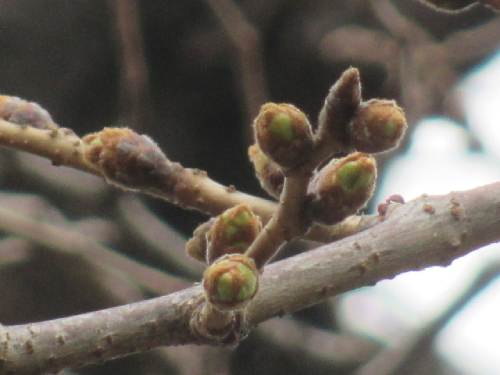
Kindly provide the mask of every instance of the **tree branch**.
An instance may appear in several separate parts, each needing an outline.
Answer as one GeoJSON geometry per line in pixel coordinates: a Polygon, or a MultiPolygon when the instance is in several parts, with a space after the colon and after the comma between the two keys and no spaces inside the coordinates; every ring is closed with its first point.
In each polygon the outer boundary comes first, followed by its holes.
{"type": "MultiPolygon", "coordinates": [[[[251,327],[276,316],[281,316],[319,302],[327,297],[366,286],[411,270],[417,270],[436,265],[447,266],[455,259],[483,246],[500,240],[500,182],[462,192],[455,192],[442,196],[424,196],[400,206],[391,212],[385,221],[372,228],[345,239],[270,265],[265,268],[260,281],[260,291],[248,307],[247,320],[251,327]]],[[[198,286],[171,295],[110,309],[51,321],[15,326],[4,326],[0,344],[0,374],[29,374],[56,370],[66,366],[100,362],[113,358],[147,350],[157,346],[188,344],[209,344],[208,340],[198,337],[190,331],[190,319],[195,308],[204,301],[202,288],[198,286]]]]}

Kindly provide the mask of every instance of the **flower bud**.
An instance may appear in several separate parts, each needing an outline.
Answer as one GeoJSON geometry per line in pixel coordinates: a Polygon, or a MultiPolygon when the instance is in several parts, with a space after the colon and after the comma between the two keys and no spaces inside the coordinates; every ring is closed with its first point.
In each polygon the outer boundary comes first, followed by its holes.
{"type": "Polygon", "coordinates": [[[258,235],[262,228],[262,224],[259,218],[255,215],[247,204],[242,204],[227,210],[216,218],[206,236],[207,240],[207,263],[211,264],[218,258],[225,254],[244,253],[258,235]]]}
{"type": "Polygon", "coordinates": [[[271,160],[268,156],[263,153],[258,144],[251,145],[248,152],[250,159],[254,165],[257,177],[263,189],[272,196],[278,199],[280,196],[283,188],[284,180],[284,173],[280,166],[271,160]]]}
{"type": "Polygon", "coordinates": [[[206,262],[207,258],[207,234],[210,229],[213,225],[216,219],[212,217],[210,220],[204,223],[199,226],[194,230],[192,238],[187,242],[185,250],[188,255],[192,258],[202,262],[206,262]]]}
{"type": "Polygon", "coordinates": [[[306,117],[300,110],[289,104],[279,104],[269,103],[262,106],[259,114],[254,122],[254,128],[256,139],[261,149],[266,155],[283,168],[292,168],[309,157],[313,147],[312,132],[311,127],[306,117]]]}
{"type": "Polygon", "coordinates": [[[138,134],[128,128],[106,128],[99,132],[88,135],[83,138],[84,158],[88,163],[100,170],[108,182],[121,187],[134,190],[158,190],[164,194],[172,194],[179,174],[182,169],[180,165],[169,161],[158,146],[147,136],[138,134]]]}
{"type": "Polygon", "coordinates": [[[28,125],[36,128],[54,130],[59,129],[59,125],[55,124],[48,112],[36,103],[26,101],[16,97],[4,96],[0,96],[0,118],[18,125],[28,125]]]}
{"type": "Polygon", "coordinates": [[[358,107],[361,102],[361,88],[359,72],[356,68],[348,68],[331,88],[327,96],[323,107],[319,115],[317,138],[330,138],[335,140],[339,146],[346,149],[349,145],[349,134],[348,125],[350,120],[355,114],[358,107]]]}
{"type": "Polygon", "coordinates": [[[255,295],[258,289],[258,281],[259,273],[255,265],[253,259],[241,254],[231,254],[220,258],[207,268],[203,276],[203,285],[208,301],[219,310],[234,310],[243,308],[255,295]]]}
{"type": "Polygon", "coordinates": [[[356,115],[352,120],[350,126],[351,145],[358,151],[369,153],[378,153],[390,150],[398,145],[407,127],[405,116],[403,111],[394,101],[374,99],[363,103],[358,108],[356,115]]]}
{"type": "Polygon", "coordinates": [[[335,224],[354,214],[365,205],[371,196],[374,190],[376,178],[376,164],[375,160],[371,155],[357,152],[340,159],[335,159],[321,169],[311,182],[308,189],[308,194],[307,209],[313,220],[318,223],[329,225],[335,224]]]}

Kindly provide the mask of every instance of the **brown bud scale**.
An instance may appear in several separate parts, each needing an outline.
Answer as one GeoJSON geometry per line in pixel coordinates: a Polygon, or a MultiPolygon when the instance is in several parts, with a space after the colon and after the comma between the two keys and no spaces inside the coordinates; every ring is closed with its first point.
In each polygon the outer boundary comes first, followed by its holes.
{"type": "Polygon", "coordinates": [[[357,152],[344,158],[332,160],[329,164],[322,168],[316,176],[312,180],[308,188],[308,197],[306,209],[312,220],[319,223],[329,225],[335,224],[341,221],[347,217],[354,214],[365,205],[373,193],[377,174],[375,160],[371,155],[357,152]]]}
{"type": "Polygon", "coordinates": [[[313,148],[312,131],[310,124],[305,115],[297,108],[289,104],[282,104],[268,103],[263,105],[259,113],[254,122],[254,127],[256,140],[264,154],[265,154],[275,162],[284,168],[292,168],[309,157],[313,148]]]}
{"type": "Polygon", "coordinates": [[[100,169],[108,182],[129,189],[137,190],[146,189],[158,189],[165,193],[172,193],[177,181],[177,176],[183,168],[176,164],[169,161],[158,146],[147,136],[139,135],[131,130],[124,128],[105,128],[103,131],[88,135],[83,138],[84,157],[87,162],[100,169]]]}
{"type": "Polygon", "coordinates": [[[263,189],[275,198],[279,198],[283,189],[284,179],[285,178],[284,173],[280,166],[271,160],[268,156],[263,153],[258,144],[250,145],[248,152],[250,159],[254,166],[257,177],[263,189]]]}
{"type": "Polygon", "coordinates": [[[0,96],[0,118],[6,121],[23,126],[31,126],[36,128],[45,129],[56,131],[59,127],[53,120],[49,113],[39,105],[35,103],[26,101],[16,97],[4,96],[0,96]]]}

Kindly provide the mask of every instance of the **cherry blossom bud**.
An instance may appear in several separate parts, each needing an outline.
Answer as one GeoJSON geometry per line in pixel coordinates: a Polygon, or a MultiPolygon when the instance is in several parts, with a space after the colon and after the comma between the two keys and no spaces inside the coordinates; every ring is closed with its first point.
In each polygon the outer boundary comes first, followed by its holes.
{"type": "Polygon", "coordinates": [[[309,157],[313,147],[312,132],[310,124],[306,117],[300,110],[293,106],[288,104],[281,104],[269,103],[262,106],[261,110],[254,122],[254,128],[257,142],[264,153],[275,162],[284,168],[292,168],[309,157]]]}
{"type": "Polygon", "coordinates": [[[243,308],[255,295],[258,289],[258,281],[259,273],[255,265],[253,259],[241,254],[230,254],[220,258],[206,269],[203,278],[203,285],[208,301],[219,310],[234,310],[243,308]]]}
{"type": "Polygon", "coordinates": [[[376,178],[376,164],[375,160],[371,155],[357,152],[340,159],[335,159],[321,169],[311,182],[308,189],[308,194],[307,209],[312,219],[316,222],[323,224],[330,225],[335,224],[354,214],[365,205],[371,196],[374,190],[376,178]]]}
{"type": "Polygon", "coordinates": [[[397,146],[405,132],[407,125],[404,113],[402,109],[398,107],[395,101],[374,99],[363,103],[358,108],[356,115],[352,120],[350,126],[351,145],[358,151],[369,153],[378,153],[387,151],[397,146]]]}

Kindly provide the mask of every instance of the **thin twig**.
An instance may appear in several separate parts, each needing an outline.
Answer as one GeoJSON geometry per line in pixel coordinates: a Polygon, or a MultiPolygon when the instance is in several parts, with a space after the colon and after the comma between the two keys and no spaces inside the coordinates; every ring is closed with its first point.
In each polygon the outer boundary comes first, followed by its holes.
{"type": "Polygon", "coordinates": [[[145,104],[149,101],[148,88],[148,76],[149,76],[141,33],[139,8],[136,0],[108,0],[109,3],[114,12],[116,20],[117,31],[121,52],[122,73],[121,78],[122,115],[127,126],[137,130],[141,129],[145,120],[145,104]]]}
{"type": "Polygon", "coordinates": [[[159,271],[144,266],[115,252],[82,234],[25,216],[11,209],[0,206],[0,229],[16,234],[24,238],[29,239],[50,249],[68,253],[80,254],[85,259],[89,261],[105,275],[113,276],[113,272],[132,277],[137,284],[157,294],[165,294],[186,288],[189,283],[167,275],[159,271]]]}
{"type": "MultiPolygon", "coordinates": [[[[0,119],[0,145],[28,152],[51,160],[54,165],[62,165],[102,177],[102,173],[84,160],[81,139],[68,129],[61,129],[56,132],[51,130],[39,129],[28,126],[20,126],[0,119]]],[[[242,203],[248,204],[255,214],[259,215],[263,223],[267,223],[279,206],[274,202],[237,191],[234,187],[227,187],[214,181],[207,176],[206,172],[195,169],[183,168],[183,172],[179,174],[181,178],[176,182],[178,190],[182,190],[184,198],[176,203],[183,207],[196,209],[214,216],[220,214],[226,210],[242,203]]],[[[321,240],[329,237],[340,238],[356,233],[356,228],[367,228],[361,224],[367,220],[354,217],[348,220],[349,225],[323,227],[317,231],[321,233],[321,240]],[[348,229],[346,233],[342,233],[343,228],[348,229]]],[[[144,193],[169,201],[171,200],[171,195],[156,191],[153,193],[148,191],[144,193]]]]}
{"type": "Polygon", "coordinates": [[[120,212],[120,219],[124,221],[128,231],[144,245],[139,251],[152,259],[157,260],[158,264],[173,267],[188,277],[195,280],[199,280],[203,272],[204,268],[200,263],[194,262],[186,256],[185,250],[186,244],[186,240],[179,234],[153,214],[137,197],[125,196],[120,199],[118,204],[120,212]]]}
{"type": "MultiPolygon", "coordinates": [[[[209,5],[212,9],[232,41],[237,52],[241,85],[246,111],[247,121],[251,121],[257,114],[261,105],[268,101],[268,96],[267,92],[262,50],[259,31],[249,22],[245,18],[243,14],[236,4],[230,0],[206,0],[209,5]]],[[[250,127],[245,127],[247,139],[250,141],[254,139],[250,127]]]]}

